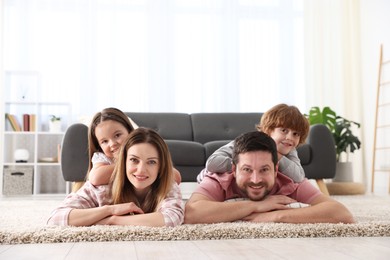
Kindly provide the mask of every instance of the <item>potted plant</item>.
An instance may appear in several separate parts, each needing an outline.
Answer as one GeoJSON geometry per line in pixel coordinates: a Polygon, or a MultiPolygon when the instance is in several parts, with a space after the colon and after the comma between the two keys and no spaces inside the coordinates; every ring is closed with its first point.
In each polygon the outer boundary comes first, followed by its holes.
{"type": "Polygon", "coordinates": [[[49,128],[49,132],[61,132],[61,117],[56,116],[54,115],[50,115],[49,128]]]}
{"type": "Polygon", "coordinates": [[[352,165],[349,161],[349,153],[352,153],[357,150],[361,148],[361,143],[358,137],[353,134],[353,127],[360,128],[360,124],[337,115],[333,110],[328,107],[324,107],[322,111],[319,107],[312,107],[309,112],[309,115],[306,115],[311,125],[316,124],[323,124],[327,126],[331,132],[333,136],[335,142],[336,156],[336,161],[337,161],[335,181],[353,181],[352,169],[352,165]],[[345,161],[342,162],[342,157],[340,156],[344,153],[346,154],[345,161]]]}

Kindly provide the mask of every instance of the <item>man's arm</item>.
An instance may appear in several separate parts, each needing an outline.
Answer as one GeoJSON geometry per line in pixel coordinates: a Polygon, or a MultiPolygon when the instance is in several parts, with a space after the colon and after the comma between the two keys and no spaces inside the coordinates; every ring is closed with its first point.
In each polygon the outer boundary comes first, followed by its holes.
{"type": "Polygon", "coordinates": [[[285,205],[296,201],[286,196],[270,196],[266,199],[262,201],[253,201],[247,200],[243,201],[225,202],[215,201],[206,196],[199,193],[193,193],[186,205],[185,210],[185,216],[184,223],[190,224],[201,223],[209,223],[230,222],[240,220],[255,212],[265,212],[273,210],[284,209],[289,208],[285,205]]]}
{"type": "Polygon", "coordinates": [[[255,213],[243,219],[244,220],[255,222],[270,222],[293,223],[354,223],[353,217],[349,210],[342,204],[327,196],[320,194],[311,202],[311,206],[309,207],[294,209],[272,211],[272,212],[259,213],[255,213]]]}

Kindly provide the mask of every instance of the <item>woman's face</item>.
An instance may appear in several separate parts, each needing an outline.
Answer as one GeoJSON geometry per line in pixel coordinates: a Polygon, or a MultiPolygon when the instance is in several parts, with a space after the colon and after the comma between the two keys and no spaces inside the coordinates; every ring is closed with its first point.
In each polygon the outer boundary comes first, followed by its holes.
{"type": "Polygon", "coordinates": [[[140,143],[132,146],[128,149],[126,161],[126,172],[128,180],[132,183],[138,196],[143,196],[150,190],[151,186],[155,181],[157,179],[160,165],[158,153],[157,149],[152,145],[148,143],[140,143]]]}

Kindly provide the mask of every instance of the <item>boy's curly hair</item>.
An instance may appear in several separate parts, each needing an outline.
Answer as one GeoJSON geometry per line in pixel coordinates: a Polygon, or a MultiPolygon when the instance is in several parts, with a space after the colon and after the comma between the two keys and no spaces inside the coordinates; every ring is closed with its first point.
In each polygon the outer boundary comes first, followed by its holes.
{"type": "Polygon", "coordinates": [[[282,103],[275,106],[270,109],[263,114],[258,125],[256,125],[257,130],[270,134],[274,129],[279,127],[292,129],[300,134],[300,139],[299,144],[304,144],[309,133],[310,125],[308,119],[300,112],[298,108],[294,106],[290,106],[282,103]]]}

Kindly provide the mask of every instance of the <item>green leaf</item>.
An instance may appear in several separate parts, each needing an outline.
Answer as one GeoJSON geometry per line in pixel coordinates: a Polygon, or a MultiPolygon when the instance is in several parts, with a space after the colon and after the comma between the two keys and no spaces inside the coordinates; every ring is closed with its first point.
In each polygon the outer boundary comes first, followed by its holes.
{"type": "Polygon", "coordinates": [[[328,107],[324,107],[322,111],[319,107],[312,107],[309,112],[309,115],[306,115],[311,125],[318,124],[322,124],[326,125],[331,132],[333,136],[335,142],[336,154],[336,158],[339,162],[340,155],[344,152],[348,153],[349,152],[353,153],[356,150],[360,149],[361,143],[357,136],[354,135],[352,131],[354,126],[360,129],[360,124],[356,122],[349,120],[337,115],[333,110],[328,107]]]}
{"type": "Polygon", "coordinates": [[[327,126],[330,130],[333,133],[334,129],[336,121],[336,114],[333,110],[328,107],[324,107],[322,111],[321,111],[319,107],[312,107],[309,112],[309,118],[308,118],[311,125],[318,124],[323,124],[327,126]]]}

